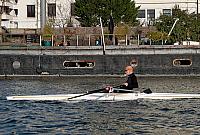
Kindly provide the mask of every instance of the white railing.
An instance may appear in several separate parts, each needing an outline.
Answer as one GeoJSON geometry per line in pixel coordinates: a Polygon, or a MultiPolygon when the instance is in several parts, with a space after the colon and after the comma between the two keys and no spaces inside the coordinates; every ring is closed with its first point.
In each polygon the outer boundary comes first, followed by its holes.
{"type": "MultiPolygon", "coordinates": [[[[95,46],[102,45],[103,45],[103,38],[101,34],[91,34],[87,35],[44,35],[40,35],[40,44],[41,46],[43,41],[47,42],[51,42],[51,46],[59,46],[59,44],[65,45],[68,46],[72,45],[79,46],[83,45],[86,46],[90,46],[97,45],[95,46]]],[[[139,45],[139,37],[138,35],[136,39],[131,39],[130,36],[126,35],[114,34],[104,34],[105,40],[105,45],[139,45]],[[108,39],[110,38],[108,37],[112,35],[112,40],[108,39]]]]}

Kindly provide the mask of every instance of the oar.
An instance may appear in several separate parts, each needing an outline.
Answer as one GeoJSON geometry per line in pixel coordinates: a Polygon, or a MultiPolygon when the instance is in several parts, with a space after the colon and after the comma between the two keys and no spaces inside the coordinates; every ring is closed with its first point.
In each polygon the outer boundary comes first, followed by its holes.
{"type": "MultiPolygon", "coordinates": [[[[86,93],[75,96],[74,96],[67,99],[69,100],[80,97],[91,94],[103,91],[104,90],[106,89],[104,88],[95,90],[89,91],[86,92],[86,93]]],[[[115,86],[112,88],[117,88],[121,86],[115,86]]]]}
{"type": "Polygon", "coordinates": [[[68,98],[68,100],[69,100],[80,97],[91,94],[103,91],[104,90],[106,89],[104,88],[95,90],[89,91],[86,92],[86,93],[75,96],[68,98]]]}
{"type": "MultiPolygon", "coordinates": [[[[93,94],[93,93],[101,92],[101,91],[105,90],[105,88],[102,88],[102,89],[97,89],[97,90],[87,91],[86,93],[83,94],[80,94],[81,95],[73,96],[73,97],[68,98],[68,100],[71,100],[71,99],[78,98],[78,97],[86,96],[86,95],[93,94]]],[[[142,92],[146,94],[149,94],[153,92],[149,88],[141,91],[142,92]]],[[[121,86],[116,86],[112,88],[117,88],[121,86]]],[[[130,90],[124,90],[124,91],[130,91],[130,90]]],[[[123,91],[123,89],[118,89],[123,91]]],[[[132,91],[132,90],[131,91],[132,91]]]]}

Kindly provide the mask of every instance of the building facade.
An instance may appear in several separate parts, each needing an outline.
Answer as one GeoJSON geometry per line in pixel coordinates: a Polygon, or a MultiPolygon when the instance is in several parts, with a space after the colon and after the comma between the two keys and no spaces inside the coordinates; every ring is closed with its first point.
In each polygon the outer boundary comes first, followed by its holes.
{"type": "Polygon", "coordinates": [[[158,18],[159,16],[163,14],[167,15],[171,15],[172,13],[172,9],[176,6],[178,6],[181,10],[185,10],[189,12],[187,13],[197,13],[197,8],[198,0],[150,0],[152,1],[146,0],[135,0],[136,6],[140,6],[139,12],[138,15],[138,19],[142,25],[143,26],[147,26],[152,24],[154,20],[158,18]]]}
{"type": "MultiPolygon", "coordinates": [[[[45,9],[41,9],[41,1],[43,0],[25,0],[27,1],[21,0],[12,0],[16,2],[14,2],[10,3],[9,8],[12,10],[9,12],[5,14],[8,16],[6,21],[2,19],[2,26],[3,26],[9,29],[10,28],[25,28],[36,29],[41,28],[41,14],[45,12],[41,12],[45,9]]],[[[56,26],[63,26],[67,24],[70,20],[76,24],[78,23],[74,22],[74,18],[71,16],[71,12],[74,1],[75,0],[46,0],[46,7],[45,5],[46,11],[46,19],[50,21],[54,21],[56,26]]],[[[3,17],[4,13],[2,16],[3,17]]]]}
{"type": "Polygon", "coordinates": [[[1,26],[4,26],[6,28],[10,27],[9,25],[11,20],[12,22],[13,18],[13,17],[15,13],[14,6],[15,5],[17,4],[17,0],[1,0],[0,2],[0,6],[1,22],[1,26]]]}
{"type": "MultiPolygon", "coordinates": [[[[36,29],[41,28],[41,14],[44,9],[41,9],[41,5],[40,0],[6,0],[5,5],[1,4],[2,6],[6,6],[9,10],[6,12],[2,14],[2,24],[0,24],[8,29],[11,28],[25,28],[36,29]]],[[[136,6],[140,6],[138,17],[138,19],[142,25],[143,26],[147,26],[149,25],[162,14],[171,15],[172,13],[172,9],[175,5],[179,7],[179,8],[183,10],[187,10],[190,13],[195,12],[196,14],[197,10],[197,5],[198,1],[196,0],[150,0],[152,1],[146,0],[135,0],[136,6]]],[[[73,14],[73,4],[76,0],[46,0],[46,4],[45,6],[46,10],[45,15],[46,13],[46,18],[47,20],[55,22],[55,26],[58,27],[63,27],[67,25],[71,24],[76,27],[77,26],[79,26],[79,23],[74,19],[73,14]]]]}

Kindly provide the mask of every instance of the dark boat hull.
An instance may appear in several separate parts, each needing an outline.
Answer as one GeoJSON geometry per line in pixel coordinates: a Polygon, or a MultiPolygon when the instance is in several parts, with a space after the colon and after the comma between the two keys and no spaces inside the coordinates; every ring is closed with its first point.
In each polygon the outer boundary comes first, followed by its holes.
{"type": "Polygon", "coordinates": [[[195,75],[200,74],[200,63],[199,59],[200,57],[199,48],[171,48],[114,48],[106,50],[106,55],[103,55],[101,48],[93,49],[71,49],[67,48],[59,49],[49,49],[44,48],[40,49],[32,49],[26,50],[18,49],[14,49],[4,50],[8,52],[1,50],[0,59],[0,75],[65,75],[122,75],[124,72],[124,67],[127,65],[132,65],[137,67],[136,74],[141,75],[195,75]]]}

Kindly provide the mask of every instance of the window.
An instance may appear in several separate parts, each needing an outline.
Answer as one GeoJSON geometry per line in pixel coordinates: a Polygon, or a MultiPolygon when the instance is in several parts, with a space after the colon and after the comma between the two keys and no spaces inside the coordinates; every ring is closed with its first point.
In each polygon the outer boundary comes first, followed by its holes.
{"type": "Polygon", "coordinates": [[[138,65],[138,61],[135,59],[133,59],[130,63],[131,66],[133,67],[137,67],[138,65]]]}
{"type": "Polygon", "coordinates": [[[27,5],[27,17],[35,17],[35,5],[27,5]]]}
{"type": "Polygon", "coordinates": [[[187,67],[192,65],[192,60],[188,59],[177,59],[173,60],[173,65],[177,67],[187,67]]]}
{"type": "Polygon", "coordinates": [[[149,20],[155,20],[155,9],[148,9],[147,12],[147,16],[149,20]]]}
{"type": "Polygon", "coordinates": [[[18,9],[14,9],[15,15],[18,16],[18,9]]]}
{"type": "Polygon", "coordinates": [[[56,4],[54,3],[49,3],[48,6],[48,17],[55,17],[56,15],[56,4]]]}
{"type": "Polygon", "coordinates": [[[20,62],[18,61],[14,61],[13,64],[13,68],[16,69],[20,68],[20,62]]]}
{"type": "Polygon", "coordinates": [[[172,15],[172,13],[171,9],[163,9],[163,15],[170,16],[172,15]]]}
{"type": "Polygon", "coordinates": [[[95,64],[95,61],[87,60],[81,60],[83,61],[79,60],[81,61],[65,61],[63,62],[63,66],[66,68],[94,68],[95,64]]]}
{"type": "Polygon", "coordinates": [[[1,7],[1,4],[0,7],[1,12],[6,12],[4,13],[8,14],[13,10],[11,9],[7,6],[1,7]]]}
{"type": "Polygon", "coordinates": [[[145,18],[145,10],[138,10],[138,18],[145,18]]]}

